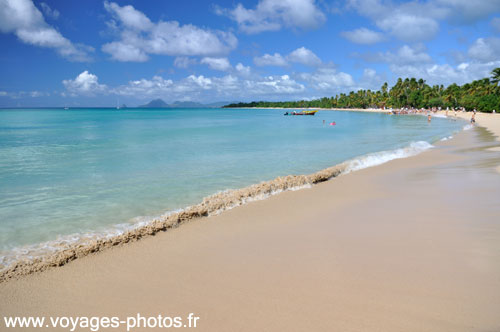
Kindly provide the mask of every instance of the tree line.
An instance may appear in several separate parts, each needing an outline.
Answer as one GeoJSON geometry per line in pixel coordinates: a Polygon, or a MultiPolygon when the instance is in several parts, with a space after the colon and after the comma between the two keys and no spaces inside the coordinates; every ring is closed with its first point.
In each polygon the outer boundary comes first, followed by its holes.
{"type": "Polygon", "coordinates": [[[423,79],[409,78],[403,79],[399,78],[394,86],[389,89],[388,84],[384,83],[379,91],[365,90],[352,91],[348,94],[342,93],[335,96],[311,100],[273,102],[267,101],[256,101],[248,103],[232,103],[223,107],[273,107],[296,108],[402,108],[415,108],[448,107],[452,108],[463,107],[467,110],[476,109],[483,112],[492,112],[492,110],[500,111],[500,88],[498,84],[500,80],[500,67],[492,70],[491,77],[478,80],[462,85],[452,84],[445,88],[443,85],[427,85],[423,79]]]}

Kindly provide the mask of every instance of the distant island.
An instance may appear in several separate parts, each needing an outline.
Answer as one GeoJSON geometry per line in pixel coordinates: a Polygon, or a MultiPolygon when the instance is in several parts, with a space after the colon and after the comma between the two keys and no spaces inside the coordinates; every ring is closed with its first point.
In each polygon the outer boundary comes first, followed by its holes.
{"type": "Polygon", "coordinates": [[[228,104],[230,102],[217,102],[206,104],[196,102],[184,101],[176,101],[168,105],[164,100],[160,99],[155,99],[144,105],[138,106],[138,108],[218,108],[228,104]]]}
{"type": "Polygon", "coordinates": [[[269,101],[255,101],[248,103],[234,103],[222,106],[226,108],[274,107],[287,108],[377,108],[400,108],[404,107],[413,108],[448,107],[452,108],[463,107],[469,111],[475,109],[484,112],[500,111],[500,105],[500,67],[492,70],[491,77],[473,81],[460,86],[454,83],[445,88],[443,85],[428,86],[423,79],[409,78],[403,79],[399,78],[394,86],[389,89],[388,84],[384,83],[379,91],[365,90],[352,91],[348,94],[341,93],[335,96],[311,100],[273,102],[269,101]]]}

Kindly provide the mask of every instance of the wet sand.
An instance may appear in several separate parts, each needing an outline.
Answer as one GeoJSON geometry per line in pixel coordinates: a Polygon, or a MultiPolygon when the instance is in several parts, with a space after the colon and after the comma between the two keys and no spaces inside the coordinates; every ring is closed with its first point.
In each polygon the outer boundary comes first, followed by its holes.
{"type": "MultiPolygon", "coordinates": [[[[214,217],[200,219],[150,238],[79,259],[64,266],[0,284],[0,316],[125,316],[186,315],[192,312],[200,317],[198,331],[500,331],[500,225],[500,177],[495,170],[500,164],[499,141],[482,127],[463,132],[426,153],[345,175],[304,190],[285,193],[231,210],[214,217]]],[[[478,124],[487,124],[478,115],[478,124]]]]}

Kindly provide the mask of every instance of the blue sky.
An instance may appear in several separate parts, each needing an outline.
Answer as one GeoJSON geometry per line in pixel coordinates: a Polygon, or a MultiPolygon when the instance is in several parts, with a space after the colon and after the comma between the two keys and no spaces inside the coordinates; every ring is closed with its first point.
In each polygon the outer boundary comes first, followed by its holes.
{"type": "Polygon", "coordinates": [[[339,1],[325,0],[193,1],[150,1],[0,0],[0,107],[22,106],[113,106],[119,101],[133,107],[159,97],[170,103],[178,100],[203,102],[226,101],[277,100],[311,99],[359,89],[378,89],[386,80],[390,85],[399,77],[424,78],[430,84],[464,83],[488,76],[492,69],[500,66],[500,0],[438,0],[416,1],[354,0],[339,1]]]}

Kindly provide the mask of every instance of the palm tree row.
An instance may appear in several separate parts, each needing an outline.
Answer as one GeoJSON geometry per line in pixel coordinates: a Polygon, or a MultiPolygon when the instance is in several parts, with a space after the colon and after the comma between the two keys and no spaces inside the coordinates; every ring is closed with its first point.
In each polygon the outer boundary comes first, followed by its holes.
{"type": "Polygon", "coordinates": [[[399,78],[394,86],[389,89],[388,84],[384,83],[379,91],[365,90],[352,91],[348,94],[341,93],[335,96],[312,100],[276,102],[261,101],[257,102],[229,104],[223,107],[270,107],[303,108],[307,107],[318,108],[399,108],[405,107],[414,108],[448,107],[452,108],[463,107],[467,110],[475,109],[485,112],[492,112],[492,110],[500,110],[500,68],[492,70],[492,77],[478,80],[462,85],[452,84],[445,88],[443,85],[428,86],[423,79],[408,78],[404,79],[399,78]]]}

